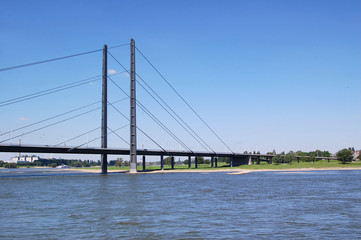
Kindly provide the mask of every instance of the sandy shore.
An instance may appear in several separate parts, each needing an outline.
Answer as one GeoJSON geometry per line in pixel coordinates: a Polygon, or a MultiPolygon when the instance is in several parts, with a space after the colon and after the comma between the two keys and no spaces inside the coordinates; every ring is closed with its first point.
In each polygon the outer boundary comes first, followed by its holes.
{"type": "MultiPolygon", "coordinates": [[[[137,172],[140,174],[148,174],[171,173],[208,173],[223,172],[229,175],[234,175],[245,174],[255,172],[303,172],[333,170],[361,170],[361,167],[333,167],[331,168],[301,168],[279,169],[229,169],[231,168],[225,169],[214,169],[210,170],[202,169],[194,169],[188,170],[190,169],[178,170],[155,170],[143,172],[137,172]]],[[[100,173],[100,169],[82,169],[70,168],[69,171],[77,171],[91,173],[100,173]]],[[[109,173],[129,173],[129,170],[108,170],[109,173]]]]}

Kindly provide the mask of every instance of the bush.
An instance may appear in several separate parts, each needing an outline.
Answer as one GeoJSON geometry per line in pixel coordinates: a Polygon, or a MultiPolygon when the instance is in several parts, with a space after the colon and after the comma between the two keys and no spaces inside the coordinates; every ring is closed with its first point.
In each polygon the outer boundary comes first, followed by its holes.
{"type": "Polygon", "coordinates": [[[284,156],[280,154],[276,154],[273,158],[272,160],[273,164],[277,165],[283,162],[284,160],[284,156]]]}
{"type": "Polygon", "coordinates": [[[16,163],[5,163],[4,166],[6,168],[17,168],[18,167],[16,163]]]}
{"type": "Polygon", "coordinates": [[[123,162],[123,159],[121,158],[117,158],[117,160],[115,162],[115,166],[117,167],[121,167],[123,162]]]}
{"type": "Polygon", "coordinates": [[[90,163],[86,162],[88,161],[84,161],[81,163],[82,167],[90,167],[90,163]]]}
{"type": "Polygon", "coordinates": [[[337,152],[336,156],[338,160],[339,161],[343,164],[346,164],[347,162],[351,162],[353,158],[352,151],[348,149],[344,149],[337,152]]]}
{"type": "Polygon", "coordinates": [[[82,163],[79,161],[73,161],[71,164],[72,167],[82,167],[82,163]]]}
{"type": "Polygon", "coordinates": [[[52,168],[56,168],[57,164],[55,163],[51,163],[53,164],[50,164],[52,168]]]}
{"type": "Polygon", "coordinates": [[[296,155],[293,151],[290,151],[290,152],[286,154],[284,158],[284,162],[287,163],[291,164],[293,161],[297,160],[296,155]]]}

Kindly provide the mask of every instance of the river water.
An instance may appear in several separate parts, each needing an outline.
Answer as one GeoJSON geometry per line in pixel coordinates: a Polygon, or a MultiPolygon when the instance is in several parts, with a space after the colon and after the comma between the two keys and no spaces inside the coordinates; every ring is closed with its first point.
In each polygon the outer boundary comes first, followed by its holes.
{"type": "Polygon", "coordinates": [[[26,170],[16,175],[0,170],[0,239],[186,239],[361,239],[361,170],[297,172],[260,172],[241,175],[227,175],[223,173],[178,173],[156,174],[109,174],[105,176],[97,174],[84,174],[61,172],[42,174],[26,170]]]}

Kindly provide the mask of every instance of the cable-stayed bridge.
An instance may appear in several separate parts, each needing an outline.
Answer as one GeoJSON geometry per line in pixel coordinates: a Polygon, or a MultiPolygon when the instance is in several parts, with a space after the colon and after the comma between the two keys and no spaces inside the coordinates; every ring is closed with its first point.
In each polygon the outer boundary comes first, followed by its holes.
{"type": "Polygon", "coordinates": [[[145,161],[145,156],[160,156],[162,170],[164,156],[172,156],[172,169],[174,165],[174,156],[188,157],[188,166],[191,167],[191,157],[195,157],[195,164],[197,168],[197,157],[211,157],[212,167],[217,165],[217,157],[229,157],[231,165],[248,164],[255,158],[258,162],[262,159],[270,162],[273,155],[259,154],[244,154],[234,152],[207,122],[175,88],[143,53],[136,46],[132,38],[130,43],[108,47],[107,44],[101,49],[20,65],[0,69],[0,75],[10,71],[22,70],[52,62],[56,63],[65,60],[102,52],[102,75],[92,77],[51,88],[0,101],[0,108],[10,107],[15,104],[20,104],[41,97],[51,98],[53,94],[101,81],[102,99],[77,108],[60,113],[45,118],[27,125],[20,126],[0,132],[0,152],[10,152],[76,154],[101,154],[102,173],[107,173],[108,155],[130,155],[130,172],[137,172],[137,155],[143,155],[143,168],[145,161]],[[135,58],[136,54],[143,58],[148,65],[158,76],[186,106],[189,110],[203,125],[225,148],[227,152],[215,151],[205,139],[200,136],[199,132],[194,128],[153,88],[136,71],[136,65],[135,58]],[[91,129],[80,134],[76,133],[70,138],[55,144],[13,144],[12,141],[25,135],[29,135],[69,121],[79,117],[91,114],[101,110],[101,126],[91,129]],[[138,86],[149,95],[152,100],[160,106],[162,110],[168,114],[187,135],[201,147],[204,151],[195,150],[181,137],[176,133],[161,119],[140,101],[136,97],[136,90],[138,86]],[[161,130],[184,150],[171,150],[167,149],[149,133],[148,129],[144,129],[137,126],[137,108],[141,109],[161,130]],[[108,109],[112,109],[129,123],[113,129],[108,126],[108,109]],[[130,46],[130,69],[126,68],[113,51],[113,49],[121,48],[130,46]],[[139,131],[159,150],[150,150],[137,147],[137,135],[139,131]],[[66,143],[99,130],[101,135],[76,146],[66,146],[66,143]],[[126,96],[113,102],[108,99],[108,82],[126,96]],[[108,137],[111,133],[130,147],[126,148],[108,147],[108,137]],[[129,83],[130,91],[125,91],[120,82],[115,80],[116,76],[123,75],[130,79],[129,83]],[[126,114],[118,108],[117,104],[130,99],[130,114],[126,114]],[[108,57],[123,70],[115,71],[108,68],[108,57]],[[130,137],[125,137],[117,132],[128,127],[130,131],[130,137]],[[100,147],[88,147],[89,142],[100,140],[100,147]]]}

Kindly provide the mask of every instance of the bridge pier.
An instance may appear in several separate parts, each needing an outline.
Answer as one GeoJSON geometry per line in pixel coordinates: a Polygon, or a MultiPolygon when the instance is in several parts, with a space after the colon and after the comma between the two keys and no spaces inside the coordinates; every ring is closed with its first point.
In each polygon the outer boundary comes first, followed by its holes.
{"type": "Polygon", "coordinates": [[[146,171],[146,164],[145,166],[146,162],[146,158],[144,154],[142,160],[143,171],[146,171]]]}
{"type": "Polygon", "coordinates": [[[162,154],[160,157],[161,170],[164,170],[164,158],[162,154]]]}
{"type": "Polygon", "coordinates": [[[198,160],[196,155],[195,160],[195,168],[198,168],[198,160]]]}
{"type": "Polygon", "coordinates": [[[171,169],[174,169],[174,156],[172,156],[171,159],[171,169]]]}
{"type": "Polygon", "coordinates": [[[191,156],[188,156],[188,168],[191,169],[191,156]]]}
{"type": "Polygon", "coordinates": [[[213,160],[215,160],[214,165],[215,163],[215,168],[219,167],[218,166],[218,157],[214,157],[216,158],[213,160]]]}
{"type": "Polygon", "coordinates": [[[260,165],[260,158],[258,157],[256,158],[257,164],[258,165],[260,165]]]}
{"type": "Polygon", "coordinates": [[[252,158],[253,157],[249,156],[248,165],[252,165],[253,163],[252,158]]]}
{"type": "Polygon", "coordinates": [[[212,155],[211,160],[211,168],[214,168],[214,157],[212,155]]]}

